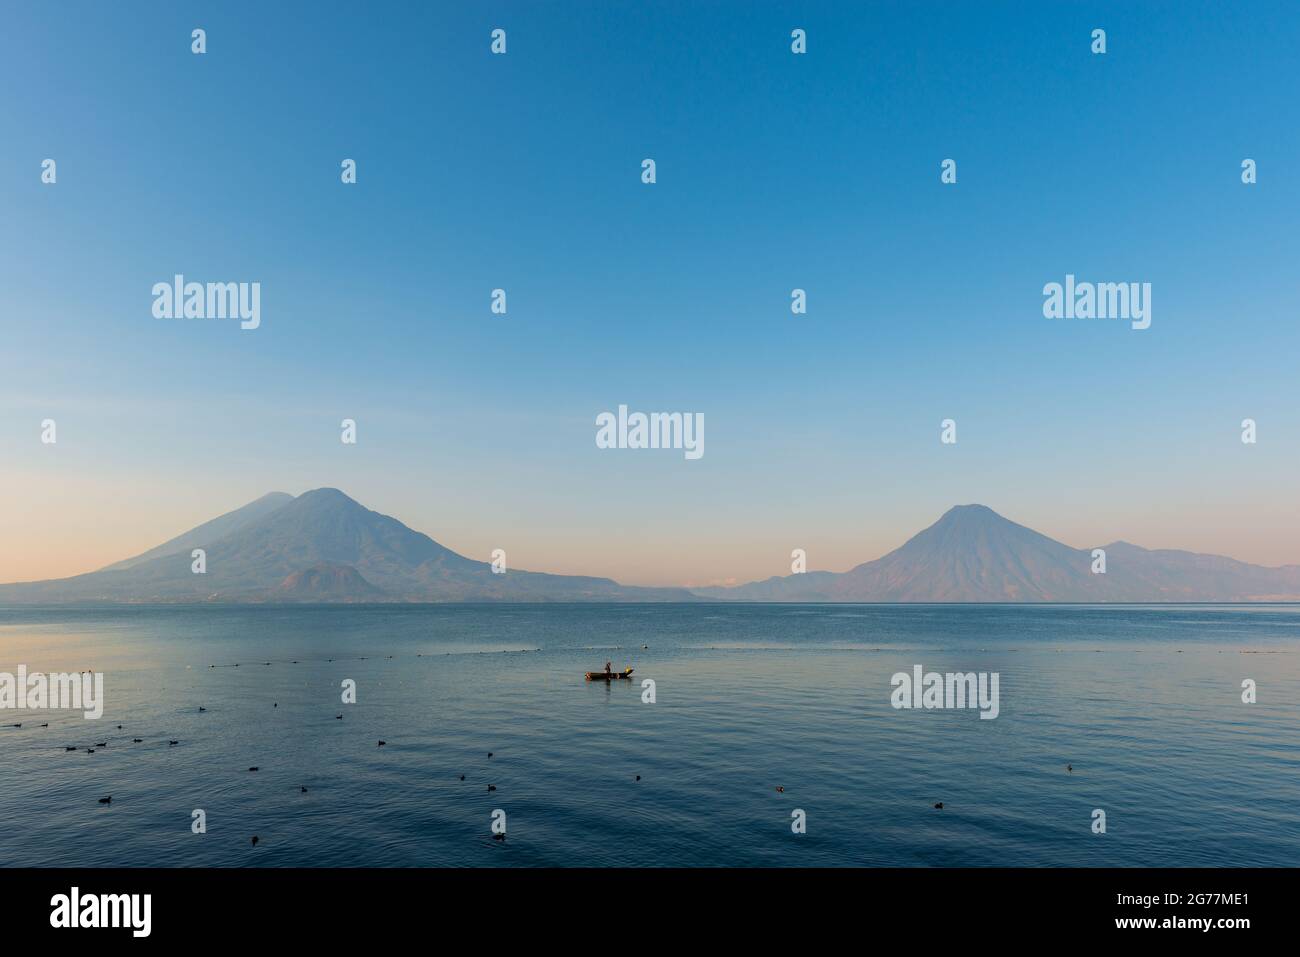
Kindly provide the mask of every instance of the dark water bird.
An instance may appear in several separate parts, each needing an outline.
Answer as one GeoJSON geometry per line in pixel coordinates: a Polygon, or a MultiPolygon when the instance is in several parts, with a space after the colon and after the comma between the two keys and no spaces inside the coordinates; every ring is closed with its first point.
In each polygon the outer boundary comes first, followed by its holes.
{"type": "Polygon", "coordinates": [[[178,744],[179,742],[176,740],[169,740],[169,746],[173,746],[178,744]]]}
{"type": "Polygon", "coordinates": [[[39,726],[43,728],[48,727],[48,723],[44,723],[39,726]]]}
{"type": "Polygon", "coordinates": [[[493,753],[488,751],[487,756],[490,760],[493,756],[493,753]]]}
{"type": "Polygon", "coordinates": [[[65,752],[71,752],[76,750],[78,749],[74,746],[65,746],[65,752]]]}
{"type": "Polygon", "coordinates": [[[777,786],[776,785],[775,790],[780,793],[784,793],[784,787],[782,786],[777,786]]]}
{"type": "Polygon", "coordinates": [[[201,714],[207,710],[205,707],[200,706],[198,710],[201,714]]]}
{"type": "Polygon", "coordinates": [[[488,785],[487,788],[488,791],[491,792],[495,791],[496,789],[495,785],[488,785]]]}
{"type": "Polygon", "coordinates": [[[1067,764],[1067,771],[1072,773],[1072,766],[1071,764],[1067,764]]]}
{"type": "Polygon", "coordinates": [[[296,661],[291,662],[294,664],[298,664],[298,661],[294,660],[296,661]]]}
{"type": "Polygon", "coordinates": [[[644,645],[642,646],[643,650],[648,650],[648,645],[644,645]]]}
{"type": "Polygon", "coordinates": [[[278,702],[273,703],[273,705],[274,708],[278,708],[278,702]]]}
{"type": "Polygon", "coordinates": [[[123,726],[119,724],[119,725],[116,726],[118,730],[121,730],[123,726]]]}
{"type": "Polygon", "coordinates": [[[107,742],[102,742],[104,743],[96,743],[95,746],[97,748],[102,748],[107,747],[107,742]]]}
{"type": "Polygon", "coordinates": [[[635,780],[639,782],[641,780],[641,776],[639,774],[635,776],[635,780]]]}
{"type": "Polygon", "coordinates": [[[142,743],[143,739],[135,738],[134,740],[133,738],[133,743],[142,743]]]}
{"type": "Polygon", "coordinates": [[[86,753],[91,754],[95,753],[95,750],[92,748],[88,748],[87,750],[86,748],[86,753]]]}
{"type": "Polygon", "coordinates": [[[941,802],[934,804],[934,809],[943,809],[945,805],[941,802]]]}
{"type": "Polygon", "coordinates": [[[103,804],[107,804],[111,803],[111,795],[99,799],[97,803],[103,804]]]}
{"type": "Polygon", "coordinates": [[[338,714],[340,715],[336,715],[336,720],[342,720],[343,716],[342,714],[338,714]]]}
{"type": "Polygon", "coordinates": [[[23,724],[19,723],[17,723],[10,726],[17,728],[21,728],[23,724]]]}
{"type": "Polygon", "coordinates": [[[459,779],[461,780],[459,781],[464,781],[465,779],[465,775],[461,774],[459,779]]]}
{"type": "Polygon", "coordinates": [[[300,793],[307,793],[308,789],[304,786],[300,788],[300,793]]]}
{"type": "Polygon", "coordinates": [[[377,747],[381,747],[385,746],[386,742],[382,740],[380,740],[379,739],[377,747]]]}
{"type": "Polygon", "coordinates": [[[234,667],[239,667],[239,663],[237,661],[234,665],[234,667]]]}
{"type": "Polygon", "coordinates": [[[251,845],[255,847],[259,840],[258,836],[254,835],[251,839],[251,845]]]}
{"type": "Polygon", "coordinates": [[[253,766],[248,768],[249,772],[255,772],[259,770],[259,766],[253,766]]]}

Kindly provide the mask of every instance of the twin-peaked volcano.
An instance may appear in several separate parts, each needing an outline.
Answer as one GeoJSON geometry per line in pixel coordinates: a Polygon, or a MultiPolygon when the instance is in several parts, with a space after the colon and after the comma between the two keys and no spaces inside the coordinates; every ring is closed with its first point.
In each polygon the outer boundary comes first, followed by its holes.
{"type": "Polygon", "coordinates": [[[887,555],[842,573],[816,572],[774,578],[732,588],[696,589],[700,595],[734,600],[864,602],[1218,602],[1300,600],[1300,566],[1262,567],[1216,556],[1177,551],[1152,551],[1122,542],[1101,546],[1106,554],[1106,573],[1094,575],[1092,549],[1076,549],[1010,521],[980,504],[953,507],[936,522],[887,555]]]}
{"type": "Polygon", "coordinates": [[[337,489],[321,488],[293,497],[276,492],[200,526],[148,552],[93,573],[60,580],[0,586],[0,602],[125,601],[239,601],[626,601],[695,600],[686,590],[624,587],[609,579],[545,574],[511,569],[504,574],[493,574],[490,564],[466,558],[388,516],[367,509],[337,489]],[[204,549],[206,570],[202,575],[193,572],[191,553],[194,548],[204,549]]]}

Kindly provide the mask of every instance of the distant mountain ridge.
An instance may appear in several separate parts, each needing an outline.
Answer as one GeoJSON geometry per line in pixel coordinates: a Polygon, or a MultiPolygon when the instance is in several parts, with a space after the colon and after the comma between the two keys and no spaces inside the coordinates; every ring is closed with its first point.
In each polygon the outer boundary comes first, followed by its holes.
{"type": "Polygon", "coordinates": [[[1168,550],[1151,551],[1121,541],[1100,547],[1106,552],[1106,573],[1094,575],[1092,549],[1076,549],[1008,520],[982,504],[953,507],[936,522],[887,555],[842,573],[808,572],[732,587],[694,589],[701,596],[730,600],[852,602],[1238,602],[1300,600],[1300,564],[1269,568],[1218,556],[1168,550]]]}
{"type": "Polygon", "coordinates": [[[494,575],[489,563],[467,559],[391,517],[367,509],[337,489],[320,488],[295,497],[275,492],[204,524],[138,556],[80,576],[48,581],[0,585],[0,603],[55,603],[71,601],[145,602],[414,601],[699,601],[686,589],[628,587],[605,578],[553,575],[513,569],[494,575]],[[204,548],[206,573],[193,573],[191,551],[204,548]]]}
{"type": "Polygon", "coordinates": [[[243,602],[689,601],[706,600],[852,602],[1243,602],[1300,600],[1300,564],[1269,568],[1218,556],[1167,550],[1148,550],[1122,541],[1106,545],[1106,573],[1094,575],[1092,549],[1076,549],[1011,521],[982,505],[957,506],[887,555],[840,573],[814,571],[726,588],[644,588],[621,585],[607,578],[555,575],[512,569],[498,576],[488,563],[468,559],[391,517],[367,509],[335,488],[320,488],[295,497],[275,492],[190,530],[153,549],[88,574],[57,580],[0,585],[0,603],[121,602],[243,602]],[[205,551],[206,573],[193,573],[191,551],[199,547],[205,551]]]}

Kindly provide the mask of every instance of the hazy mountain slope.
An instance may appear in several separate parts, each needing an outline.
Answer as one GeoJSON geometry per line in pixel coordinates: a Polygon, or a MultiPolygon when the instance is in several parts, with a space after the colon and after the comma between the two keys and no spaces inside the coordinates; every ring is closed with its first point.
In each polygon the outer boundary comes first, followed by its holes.
{"type": "Polygon", "coordinates": [[[203,548],[252,523],[293,500],[293,496],[280,492],[272,492],[242,507],[221,515],[135,557],[118,562],[100,570],[116,570],[130,568],[158,557],[182,553],[188,554],[195,548],[203,548]]]}
{"type": "Polygon", "coordinates": [[[351,566],[321,564],[292,574],[282,581],[274,593],[275,600],[294,601],[376,601],[384,599],[384,592],[369,583],[351,566]]]}
{"type": "Polygon", "coordinates": [[[1090,573],[1090,553],[1072,548],[1004,518],[982,505],[969,505],[952,508],[941,519],[881,559],[861,565],[840,576],[828,589],[833,600],[862,600],[859,595],[872,595],[877,601],[988,601],[1035,602],[1061,600],[1055,596],[1070,594],[1073,600],[1105,600],[1105,580],[1090,573]]]}
{"type": "Polygon", "coordinates": [[[1091,602],[1246,601],[1300,599],[1300,566],[1261,567],[1216,556],[1174,551],[1151,551],[1121,542],[1106,546],[1107,573],[1092,574],[1092,549],[1075,549],[1006,519],[984,506],[968,505],[951,508],[940,520],[885,556],[842,573],[819,572],[775,578],[736,587],[696,590],[703,596],[733,600],[879,602],[1091,602]]]}
{"type": "Polygon", "coordinates": [[[835,573],[820,571],[811,571],[797,575],[778,576],[738,586],[713,586],[692,588],[693,592],[703,597],[752,601],[775,601],[780,602],[817,601],[821,602],[834,601],[830,591],[831,587],[841,576],[835,573]]]}
{"type": "Polygon", "coordinates": [[[0,586],[0,602],[119,601],[255,601],[300,600],[307,594],[319,600],[358,601],[373,597],[399,601],[697,600],[684,589],[647,589],[624,587],[609,579],[541,574],[514,569],[495,576],[488,563],[467,559],[392,518],[365,508],[340,491],[326,488],[309,491],[250,520],[225,523],[234,529],[215,541],[193,529],[171,542],[204,541],[206,574],[193,574],[188,544],[182,551],[162,553],[70,579],[0,586]]]}
{"type": "Polygon", "coordinates": [[[1134,595],[1156,595],[1160,597],[1145,600],[1176,601],[1286,601],[1300,599],[1300,566],[1294,565],[1274,567],[1259,566],[1220,556],[1174,550],[1149,550],[1124,542],[1116,542],[1103,546],[1107,554],[1108,580],[1124,600],[1135,600],[1134,595]]]}

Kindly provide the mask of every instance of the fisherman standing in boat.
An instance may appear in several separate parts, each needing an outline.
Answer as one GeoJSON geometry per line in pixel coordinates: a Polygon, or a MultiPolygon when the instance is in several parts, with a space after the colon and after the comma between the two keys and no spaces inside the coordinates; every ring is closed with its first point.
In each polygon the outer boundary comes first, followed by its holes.
{"type": "Polygon", "coordinates": [[[605,665],[605,674],[607,677],[611,676],[612,670],[612,661],[607,661],[605,665]]]}

